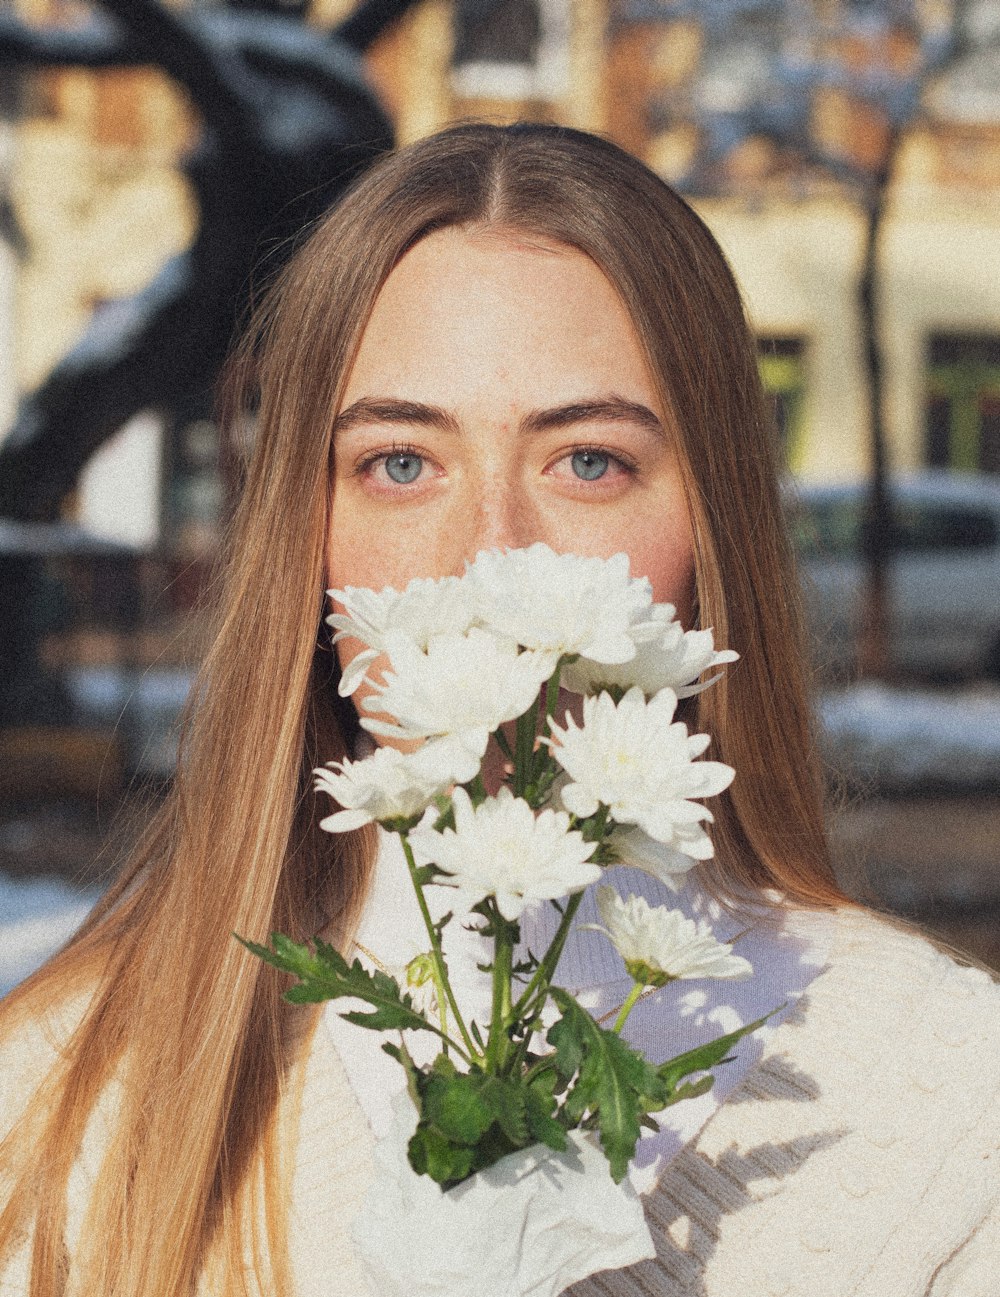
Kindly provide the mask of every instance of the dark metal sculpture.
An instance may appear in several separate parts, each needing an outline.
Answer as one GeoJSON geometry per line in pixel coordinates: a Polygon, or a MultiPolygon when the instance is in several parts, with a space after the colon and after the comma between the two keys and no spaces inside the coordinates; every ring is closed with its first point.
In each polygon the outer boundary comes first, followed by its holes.
{"type": "Polygon", "coordinates": [[[0,516],[37,521],[55,520],[83,465],[97,448],[137,412],[153,408],[178,421],[209,407],[214,383],[247,300],[254,268],[265,258],[268,274],[282,262],[297,236],[393,138],[392,127],[365,78],[361,55],[372,41],[407,9],[413,0],[370,0],[330,34],[304,24],[300,0],[229,0],[227,8],[179,10],[157,0],[98,0],[102,11],[84,26],[39,29],[0,13],[0,67],[159,67],[186,91],[202,122],[200,141],[183,165],[199,207],[199,228],[189,249],[169,261],[144,291],[101,309],[80,342],[21,404],[13,429],[0,447],[0,516]]]}

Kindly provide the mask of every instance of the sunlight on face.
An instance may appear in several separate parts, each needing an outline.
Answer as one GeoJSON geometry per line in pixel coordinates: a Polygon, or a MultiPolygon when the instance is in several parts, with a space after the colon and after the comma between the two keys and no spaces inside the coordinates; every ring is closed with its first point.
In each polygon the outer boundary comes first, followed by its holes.
{"type": "MultiPolygon", "coordinates": [[[[541,540],[557,551],[603,557],[626,551],[633,574],[650,578],[656,600],[673,602],[686,623],[692,606],[693,565],[691,528],[672,434],[658,403],[632,323],[610,282],[587,256],[563,245],[521,242],[516,235],[452,228],[432,234],[413,247],[391,274],[379,295],[350,375],[336,429],[334,490],[327,556],[329,586],[403,587],[413,577],[459,574],[480,548],[522,547],[541,540]]],[[[359,649],[356,640],[337,644],[342,664],[359,649]]]]}

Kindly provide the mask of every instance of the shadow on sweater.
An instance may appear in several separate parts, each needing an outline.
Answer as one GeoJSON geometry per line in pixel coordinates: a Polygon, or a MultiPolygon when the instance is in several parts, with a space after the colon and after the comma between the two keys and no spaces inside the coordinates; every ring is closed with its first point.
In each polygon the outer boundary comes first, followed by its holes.
{"type": "Polygon", "coordinates": [[[822,1132],[779,1143],[767,1142],[741,1153],[731,1146],[715,1160],[686,1148],[676,1159],[646,1204],[646,1213],[657,1250],[657,1260],[633,1266],[634,1278],[624,1270],[605,1291],[617,1295],[657,1293],[657,1297],[668,1297],[674,1290],[663,1286],[666,1276],[685,1297],[705,1297],[704,1276],[708,1263],[719,1242],[722,1217],[731,1215],[769,1195],[751,1187],[761,1181],[774,1180],[773,1193],[785,1192],[787,1178],[812,1155],[835,1145],[848,1131],[822,1132]]]}
{"type": "MultiPolygon", "coordinates": [[[[789,1180],[811,1156],[835,1145],[849,1132],[846,1128],[827,1130],[783,1141],[766,1141],[741,1152],[731,1143],[716,1159],[699,1150],[697,1138],[683,1148],[665,1167],[654,1190],[644,1197],[645,1212],[657,1253],[656,1259],[617,1271],[608,1271],[595,1275],[566,1290],[563,1297],[691,1297],[708,1297],[704,1275],[720,1240],[723,1219],[788,1188],[789,1180]]],[[[751,1068],[750,1072],[725,1101],[724,1106],[772,1101],[812,1102],[820,1098],[821,1088],[814,1078],[778,1054],[751,1068]]],[[[792,1013],[792,1021],[804,1016],[806,995],[792,1013]]],[[[748,1116],[747,1130],[754,1128],[748,1116]]]]}
{"type": "Polygon", "coordinates": [[[779,1055],[769,1060],[766,1067],[766,1081],[758,1075],[758,1068],[752,1068],[742,1083],[725,1099],[726,1104],[737,1105],[780,1097],[783,1101],[804,1102],[817,1100],[821,1093],[820,1088],[812,1076],[798,1068],[779,1055]]]}

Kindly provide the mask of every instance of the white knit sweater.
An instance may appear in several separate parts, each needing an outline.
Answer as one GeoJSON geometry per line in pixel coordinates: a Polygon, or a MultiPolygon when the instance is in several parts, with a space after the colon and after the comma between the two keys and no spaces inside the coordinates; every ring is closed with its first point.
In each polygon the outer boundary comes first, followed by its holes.
{"type": "MultiPolygon", "coordinates": [[[[644,1200],[658,1259],[593,1277],[572,1288],[572,1297],[997,1297],[1000,1292],[1000,990],[985,973],[961,967],[918,938],[898,932],[874,915],[846,910],[837,915],[828,963],[765,1045],[758,1062],[666,1169],[657,1186],[644,1200]]],[[[350,1223],[370,1176],[372,1136],[328,1033],[319,1030],[312,1041],[298,1126],[291,1243],[298,1292],[304,1297],[372,1297],[350,1243],[350,1223]]],[[[0,1062],[0,1117],[19,1108],[26,1076],[38,1071],[41,1035],[6,1046],[0,1062]]],[[[22,1297],[27,1290],[23,1252],[0,1277],[2,1297],[22,1297]]],[[[75,1175],[70,1200],[70,1244],[81,1217],[88,1174],[75,1175]]]]}

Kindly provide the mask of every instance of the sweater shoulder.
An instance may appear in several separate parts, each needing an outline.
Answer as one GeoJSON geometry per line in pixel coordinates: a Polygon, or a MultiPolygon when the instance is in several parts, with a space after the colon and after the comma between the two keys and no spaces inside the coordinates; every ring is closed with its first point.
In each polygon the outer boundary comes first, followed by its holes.
{"type": "Polygon", "coordinates": [[[983,1058],[996,1058],[1000,1045],[1000,983],[986,970],[961,963],[916,929],[867,910],[846,907],[839,912],[827,962],[771,1040],[745,1083],[755,1090],[801,1074],[812,1077],[811,1092],[818,1103],[863,1125],[878,1109],[915,1113],[929,1106],[942,1131],[950,1125],[948,1093],[959,1089],[964,1096],[963,1113],[1000,1106],[1000,1075],[995,1067],[983,1066],[983,1058]],[[863,1100],[872,1091],[879,1101],[863,1100]]]}
{"type": "Polygon", "coordinates": [[[971,1065],[975,1045],[1000,1044],[1000,980],[987,970],[962,962],[915,928],[871,911],[848,909],[840,911],[827,969],[818,977],[812,989],[813,1010],[819,1016],[834,1014],[838,1030],[827,1032],[831,1039],[845,1040],[858,1033],[867,1040],[876,1035],[895,1048],[913,1050],[932,1040],[957,1052],[971,1065]]]}
{"type": "Polygon", "coordinates": [[[84,1018],[93,998],[93,990],[66,995],[43,1007],[19,1005],[8,1009],[0,1016],[0,1140],[4,1139],[23,1114],[36,1093],[66,1056],[74,1034],[84,1018]]]}
{"type": "Polygon", "coordinates": [[[958,1296],[986,1290],[963,1285],[973,1263],[982,1266],[990,1222],[1000,1209],[1000,1078],[995,1063],[1000,1036],[1000,989],[989,973],[963,965],[918,933],[869,911],[839,910],[827,964],[776,1031],[755,1066],[695,1139],[671,1163],[647,1205],[658,1253],[641,1289],[679,1295],[697,1289],[710,1297],[740,1290],[748,1297],[808,1293],[817,1297],[907,1297],[923,1291],[958,1296]],[[951,1285],[931,1286],[953,1257],[958,1256],[951,1285]]]}

